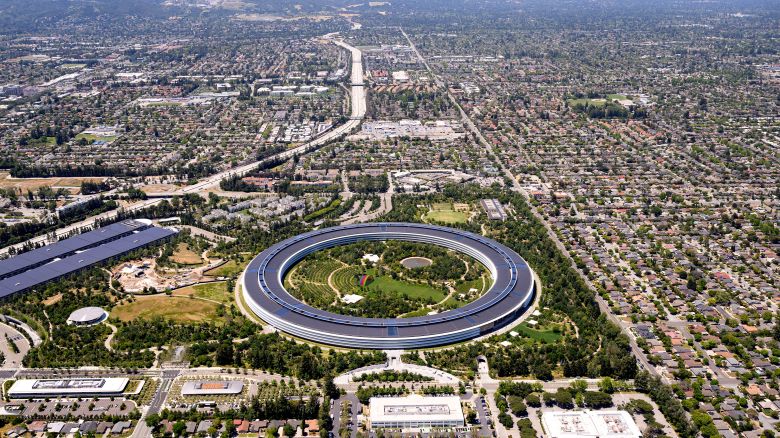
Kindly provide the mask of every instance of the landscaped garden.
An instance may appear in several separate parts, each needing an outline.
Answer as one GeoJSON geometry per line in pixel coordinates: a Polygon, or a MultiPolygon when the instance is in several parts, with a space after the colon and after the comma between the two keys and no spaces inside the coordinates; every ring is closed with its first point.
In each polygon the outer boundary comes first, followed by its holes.
{"type": "Polygon", "coordinates": [[[433,245],[394,241],[381,242],[363,242],[337,247],[311,254],[297,264],[286,274],[284,286],[293,296],[310,305],[337,313],[365,317],[410,317],[436,313],[460,307],[476,299],[490,288],[492,281],[486,268],[475,260],[465,255],[433,245]]]}

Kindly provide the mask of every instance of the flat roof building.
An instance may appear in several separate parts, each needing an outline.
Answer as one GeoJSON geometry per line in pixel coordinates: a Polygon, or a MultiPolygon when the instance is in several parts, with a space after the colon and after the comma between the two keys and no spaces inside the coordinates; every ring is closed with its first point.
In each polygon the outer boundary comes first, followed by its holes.
{"type": "Polygon", "coordinates": [[[459,396],[431,397],[416,395],[406,397],[371,397],[369,404],[369,428],[374,429],[386,428],[395,429],[424,429],[465,427],[464,417],[459,396]]]}
{"type": "Polygon", "coordinates": [[[482,199],[481,204],[487,215],[490,220],[499,220],[503,221],[507,219],[506,213],[501,203],[496,199],[482,199]]]}
{"type": "Polygon", "coordinates": [[[46,398],[69,397],[105,397],[122,395],[129,382],[129,378],[75,378],[73,379],[21,379],[14,382],[8,392],[9,398],[46,398]]]}
{"type": "Polygon", "coordinates": [[[569,438],[582,437],[605,438],[640,438],[642,434],[629,412],[617,410],[585,411],[547,411],[542,414],[542,423],[546,432],[546,436],[550,438],[569,438]]]}
{"type": "Polygon", "coordinates": [[[0,261],[0,280],[50,262],[56,259],[60,259],[84,250],[127,236],[135,232],[151,227],[151,222],[147,220],[125,220],[76,235],[71,237],[0,261]]]}
{"type": "Polygon", "coordinates": [[[181,395],[186,396],[211,395],[236,395],[242,392],[244,385],[242,381],[235,380],[225,381],[211,380],[213,381],[188,381],[184,383],[181,390],[181,395]]]}
{"type": "MultiPolygon", "coordinates": [[[[40,248],[34,258],[21,263],[15,262],[13,274],[0,280],[0,298],[2,298],[31,289],[42,284],[62,278],[88,268],[94,265],[169,238],[176,234],[176,231],[164,228],[152,227],[144,222],[136,221],[129,221],[134,223],[147,225],[139,229],[133,229],[125,234],[115,233],[116,229],[107,234],[113,237],[101,239],[93,237],[85,241],[75,241],[70,239],[40,248]],[[56,253],[56,257],[46,260],[44,254],[48,251],[56,253]]],[[[102,233],[103,227],[89,233],[102,233]]],[[[28,254],[26,253],[8,260],[9,262],[28,254]]]]}

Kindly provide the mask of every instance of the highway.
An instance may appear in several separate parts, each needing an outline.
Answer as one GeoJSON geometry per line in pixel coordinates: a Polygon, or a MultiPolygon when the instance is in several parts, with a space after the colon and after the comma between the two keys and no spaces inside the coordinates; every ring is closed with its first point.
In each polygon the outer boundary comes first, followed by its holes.
{"type": "MultiPolygon", "coordinates": [[[[197,183],[169,193],[155,193],[155,198],[138,202],[126,207],[123,211],[132,211],[145,208],[154,205],[171,196],[202,192],[211,189],[218,188],[220,180],[234,176],[242,176],[252,171],[262,164],[281,159],[285,160],[320,147],[350,132],[359,126],[366,113],[367,103],[363,76],[362,51],[338,39],[338,34],[328,34],[324,38],[349,51],[351,55],[351,68],[350,81],[351,85],[350,98],[351,115],[347,121],[305,144],[268,157],[264,159],[230,169],[211,176],[197,183]]],[[[121,210],[117,209],[97,215],[59,229],[54,234],[59,238],[68,235],[72,232],[85,228],[92,228],[96,221],[115,217],[121,210]]],[[[20,248],[29,244],[50,243],[53,239],[48,234],[35,237],[23,242],[0,249],[0,256],[7,253],[12,248],[20,248]]]]}
{"type": "Polygon", "coordinates": [[[365,116],[367,106],[364,80],[363,75],[362,52],[358,49],[337,38],[338,34],[328,34],[324,38],[349,51],[352,58],[350,80],[351,85],[350,98],[351,113],[347,122],[302,145],[268,157],[264,159],[230,169],[211,176],[195,184],[183,188],[176,192],[172,192],[171,195],[201,192],[213,188],[218,187],[221,180],[233,176],[243,176],[257,168],[262,164],[281,159],[289,159],[296,155],[300,155],[322,146],[350,132],[359,126],[365,116]]]}

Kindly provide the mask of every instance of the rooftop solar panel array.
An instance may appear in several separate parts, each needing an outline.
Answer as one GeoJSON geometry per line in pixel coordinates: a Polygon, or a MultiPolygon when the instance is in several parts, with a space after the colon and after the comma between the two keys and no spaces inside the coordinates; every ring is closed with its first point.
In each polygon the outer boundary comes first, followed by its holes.
{"type": "Polygon", "coordinates": [[[125,220],[71,237],[18,255],[4,260],[0,260],[0,280],[49,262],[57,258],[62,258],[70,255],[78,251],[87,249],[150,227],[147,223],[134,220],[125,220]]]}
{"type": "Polygon", "coordinates": [[[0,280],[0,298],[4,298],[13,294],[27,290],[39,285],[62,277],[77,272],[82,269],[170,237],[176,232],[166,228],[148,227],[120,238],[106,242],[60,259],[56,259],[13,276],[0,280]]]}
{"type": "Polygon", "coordinates": [[[268,248],[251,261],[244,277],[244,295],[250,308],[266,322],[283,331],[313,341],[354,348],[389,349],[418,348],[462,341],[491,331],[513,320],[530,306],[535,294],[533,273],[522,257],[508,247],[479,235],[455,229],[430,225],[406,223],[366,223],[315,230],[278,243],[268,248]],[[458,309],[440,313],[409,318],[363,318],[333,313],[306,305],[284,290],[283,274],[305,255],[327,248],[362,240],[403,240],[435,244],[467,254],[486,266],[493,276],[494,284],[482,297],[458,309]]]}

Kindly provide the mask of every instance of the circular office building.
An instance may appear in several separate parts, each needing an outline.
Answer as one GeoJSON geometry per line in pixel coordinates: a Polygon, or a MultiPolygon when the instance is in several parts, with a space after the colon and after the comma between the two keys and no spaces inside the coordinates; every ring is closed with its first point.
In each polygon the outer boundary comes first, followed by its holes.
{"type": "Polygon", "coordinates": [[[476,234],[445,227],[411,223],[369,223],[328,228],[309,232],[280,242],[263,251],[249,263],[243,277],[243,294],[248,305],[263,321],[288,334],[312,341],[341,347],[367,349],[409,349],[438,346],[468,340],[494,331],[517,319],[532,304],[535,291],[532,271],[526,262],[516,253],[504,245],[476,234]],[[313,252],[364,240],[384,241],[397,240],[438,245],[471,256],[487,268],[493,278],[493,285],[484,295],[460,308],[433,315],[405,318],[365,318],[341,315],[312,307],[291,296],[283,286],[284,276],[297,262],[313,252]]]}
{"type": "Polygon", "coordinates": [[[92,325],[100,323],[108,317],[108,313],[103,309],[99,307],[85,307],[73,311],[69,316],[67,320],[67,324],[78,325],[92,325]]]}

